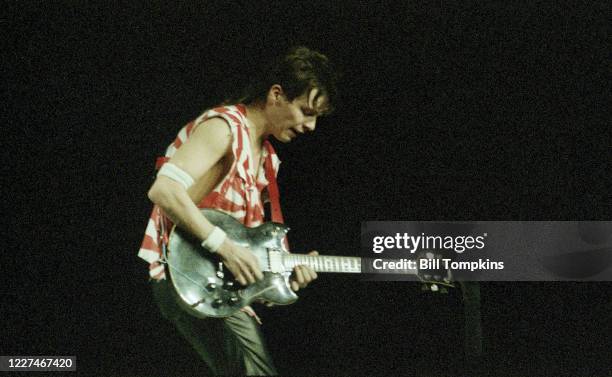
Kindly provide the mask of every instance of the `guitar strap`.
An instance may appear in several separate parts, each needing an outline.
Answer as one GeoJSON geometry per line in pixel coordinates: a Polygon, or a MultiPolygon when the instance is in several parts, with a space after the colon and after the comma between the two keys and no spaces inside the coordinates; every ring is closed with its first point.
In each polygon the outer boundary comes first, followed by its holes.
{"type": "MultiPolygon", "coordinates": [[[[274,151],[270,142],[267,140],[263,142],[268,154],[268,160],[265,166],[265,174],[268,181],[268,185],[267,187],[270,203],[271,221],[283,224],[284,220],[280,204],[280,198],[278,186],[272,162],[271,156],[273,155],[274,151]]],[[[284,241],[287,251],[289,251],[289,247],[288,238],[285,236],[284,241]]]]}
{"type": "Polygon", "coordinates": [[[270,142],[266,140],[264,143],[264,145],[268,153],[268,160],[265,166],[265,174],[268,181],[268,194],[270,202],[271,208],[271,217],[272,221],[279,223],[284,223],[282,212],[280,206],[280,197],[278,187],[274,170],[272,164],[272,158],[273,150],[270,142]]]}

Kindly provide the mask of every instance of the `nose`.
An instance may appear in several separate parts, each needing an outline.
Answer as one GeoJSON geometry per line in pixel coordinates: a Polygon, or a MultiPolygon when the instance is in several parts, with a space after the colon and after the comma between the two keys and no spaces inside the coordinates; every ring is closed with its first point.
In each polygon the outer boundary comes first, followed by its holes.
{"type": "Polygon", "coordinates": [[[303,124],[304,128],[305,128],[309,131],[314,131],[316,127],[316,118],[314,118],[308,122],[306,122],[303,124]]]}

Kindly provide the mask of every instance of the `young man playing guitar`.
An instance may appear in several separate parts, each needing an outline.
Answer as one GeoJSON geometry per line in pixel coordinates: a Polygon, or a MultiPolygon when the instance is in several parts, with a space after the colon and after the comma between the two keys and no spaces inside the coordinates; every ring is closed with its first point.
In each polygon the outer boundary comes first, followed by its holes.
{"type": "MultiPolygon", "coordinates": [[[[177,304],[178,298],[167,280],[162,255],[168,239],[168,231],[174,225],[195,237],[208,252],[215,253],[240,284],[250,285],[263,277],[258,261],[250,250],[231,241],[222,229],[211,224],[201,213],[201,208],[211,208],[225,212],[249,228],[264,223],[264,198],[273,201],[273,191],[277,192],[275,179],[280,162],[267,138],[271,136],[286,144],[301,134],[314,131],[318,117],[329,112],[335,95],[335,76],[326,57],[305,47],[294,48],[254,80],[245,96],[231,104],[209,110],[183,128],[174,142],[168,147],[165,157],[158,160],[159,173],[147,195],[155,205],[146,232],[139,256],[151,263],[150,270],[155,297],[165,315],[198,352],[213,374],[232,375],[275,375],[276,371],[264,345],[258,325],[259,320],[251,308],[247,307],[227,318],[196,318],[182,311],[177,304]]],[[[306,286],[318,276],[309,266],[299,265],[294,268],[291,278],[291,288],[296,291],[306,286]]]]}

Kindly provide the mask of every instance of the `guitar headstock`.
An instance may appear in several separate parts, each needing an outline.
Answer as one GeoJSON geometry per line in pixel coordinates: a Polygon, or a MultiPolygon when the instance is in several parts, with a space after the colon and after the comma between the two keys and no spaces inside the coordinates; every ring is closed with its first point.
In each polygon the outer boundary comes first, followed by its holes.
{"type": "Polygon", "coordinates": [[[451,271],[445,268],[442,259],[449,258],[449,257],[445,252],[436,250],[422,250],[416,253],[417,267],[418,271],[417,276],[423,284],[421,288],[424,291],[428,291],[438,293],[448,293],[448,288],[455,288],[453,277],[451,271]]]}

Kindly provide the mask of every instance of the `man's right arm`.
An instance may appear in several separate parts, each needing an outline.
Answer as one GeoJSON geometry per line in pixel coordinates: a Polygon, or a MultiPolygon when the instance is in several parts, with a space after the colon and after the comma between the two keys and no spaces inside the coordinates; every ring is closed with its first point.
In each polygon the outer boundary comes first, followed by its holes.
{"type": "MultiPolygon", "coordinates": [[[[231,133],[226,122],[218,118],[212,118],[197,126],[188,140],[176,152],[168,162],[174,165],[187,174],[196,182],[203,178],[228,152],[231,147],[232,139],[231,133]]],[[[200,240],[206,240],[215,227],[203,216],[189,195],[183,184],[165,175],[159,175],[148,192],[148,197],[163,210],[166,215],[178,226],[192,234],[200,240]]],[[[251,252],[227,239],[226,239],[217,251],[226,266],[240,283],[245,284],[255,282],[255,278],[263,278],[256,258],[251,252]]]]}

